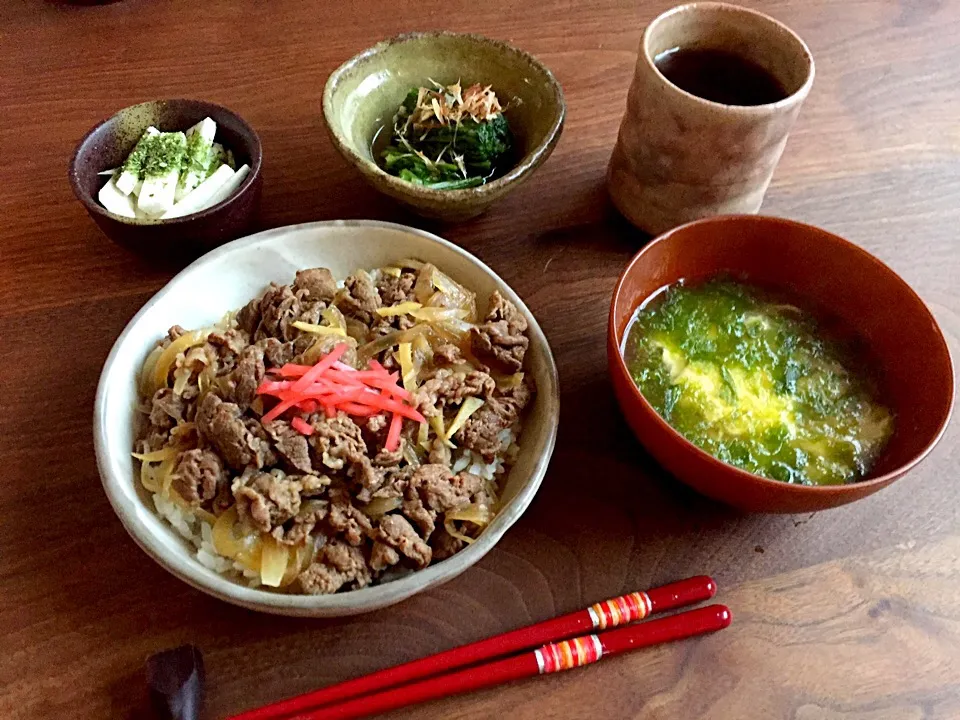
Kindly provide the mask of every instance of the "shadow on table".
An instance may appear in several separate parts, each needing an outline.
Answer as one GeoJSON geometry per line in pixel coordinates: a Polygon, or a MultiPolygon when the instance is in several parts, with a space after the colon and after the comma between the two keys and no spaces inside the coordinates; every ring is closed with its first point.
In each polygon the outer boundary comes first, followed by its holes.
{"type": "Polygon", "coordinates": [[[555,455],[541,495],[544,502],[575,505],[591,498],[600,498],[627,512],[652,533],[690,522],[691,517],[711,517],[721,521],[732,521],[744,517],[742,513],[700,495],[681,483],[662,468],[635,437],[621,414],[609,381],[605,377],[561,395],[561,418],[555,455]]]}

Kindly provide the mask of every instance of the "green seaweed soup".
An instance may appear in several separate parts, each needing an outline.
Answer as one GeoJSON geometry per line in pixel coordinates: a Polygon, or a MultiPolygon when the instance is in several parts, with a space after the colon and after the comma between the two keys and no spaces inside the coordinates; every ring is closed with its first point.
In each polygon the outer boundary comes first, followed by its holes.
{"type": "Polygon", "coordinates": [[[807,313],[750,286],[721,278],[698,286],[677,285],[666,290],[638,310],[625,342],[624,356],[634,382],[660,415],[686,438],[720,460],[765,477],[799,485],[833,485],[854,482],[866,474],[892,433],[892,414],[876,400],[875,385],[869,376],[852,372],[864,366],[861,358],[836,338],[826,336],[807,313]]]}

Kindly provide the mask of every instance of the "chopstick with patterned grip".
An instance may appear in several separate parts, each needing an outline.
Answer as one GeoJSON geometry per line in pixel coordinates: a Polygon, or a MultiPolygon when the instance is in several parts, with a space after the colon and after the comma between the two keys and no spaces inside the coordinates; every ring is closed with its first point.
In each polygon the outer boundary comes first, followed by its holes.
{"type": "Polygon", "coordinates": [[[648,590],[632,593],[599,603],[582,610],[403,664],[236,715],[226,720],[278,720],[298,713],[454,670],[466,666],[575,636],[593,630],[601,630],[642,620],[651,614],[686,606],[712,598],[716,592],[716,585],[709,576],[697,576],[648,590]]]}
{"type": "Polygon", "coordinates": [[[293,716],[290,720],[350,720],[436,699],[486,688],[529,677],[572,669],[596,662],[605,657],[657,644],[674,641],[723,629],[731,623],[731,613],[725,605],[711,605],[660,619],[550,644],[512,657],[442,675],[312,710],[293,716]]]}

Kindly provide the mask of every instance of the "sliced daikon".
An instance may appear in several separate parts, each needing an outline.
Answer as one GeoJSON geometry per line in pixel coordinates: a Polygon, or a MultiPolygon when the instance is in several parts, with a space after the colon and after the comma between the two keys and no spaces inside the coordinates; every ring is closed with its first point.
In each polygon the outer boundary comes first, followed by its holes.
{"type": "Polygon", "coordinates": [[[111,178],[100,190],[98,196],[100,203],[111,213],[124,217],[134,218],[136,216],[133,198],[128,195],[124,195],[116,186],[116,178],[111,178]]]}
{"type": "Polygon", "coordinates": [[[162,215],[162,219],[168,219],[178,217],[196,212],[208,206],[210,200],[219,189],[235,175],[234,170],[226,165],[221,165],[215,172],[195,189],[162,215]]]}
{"type": "Polygon", "coordinates": [[[173,208],[176,187],[179,176],[179,171],[175,169],[170,171],[165,175],[145,179],[137,200],[137,207],[146,214],[152,217],[159,217],[173,208]]]}
{"type": "Polygon", "coordinates": [[[144,212],[152,216],[159,216],[170,210],[174,206],[176,188],[187,147],[186,135],[182,132],[164,132],[151,140],[143,167],[143,185],[138,196],[137,206],[144,212]]]}
{"type": "Polygon", "coordinates": [[[250,171],[250,167],[246,164],[234,172],[232,177],[220,187],[220,188],[210,199],[205,207],[211,207],[221,202],[234,194],[246,178],[250,171]]]}

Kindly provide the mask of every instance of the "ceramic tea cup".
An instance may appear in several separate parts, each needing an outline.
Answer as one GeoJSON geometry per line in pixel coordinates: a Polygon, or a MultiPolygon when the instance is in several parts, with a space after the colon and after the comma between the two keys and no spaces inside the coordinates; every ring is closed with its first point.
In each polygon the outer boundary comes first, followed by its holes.
{"type": "MultiPolygon", "coordinates": [[[[643,34],[636,67],[616,145],[608,169],[608,188],[614,204],[631,223],[655,235],[691,220],[719,214],[757,213],[802,103],[810,91],[814,76],[814,61],[804,41],[783,24],[759,12],[724,3],[692,3],[672,8],[652,21],[643,34]],[[723,73],[717,70],[717,59],[727,58],[768,77],[782,92],[759,104],[732,104],[704,98],[722,96],[704,83],[723,82],[723,73]],[[665,76],[667,55],[692,51],[706,54],[703,68],[687,68],[686,84],[673,75],[675,81],[701,93],[689,92],[665,76]]],[[[725,77],[735,91],[743,88],[744,78],[736,76],[736,66],[725,77]]]]}

